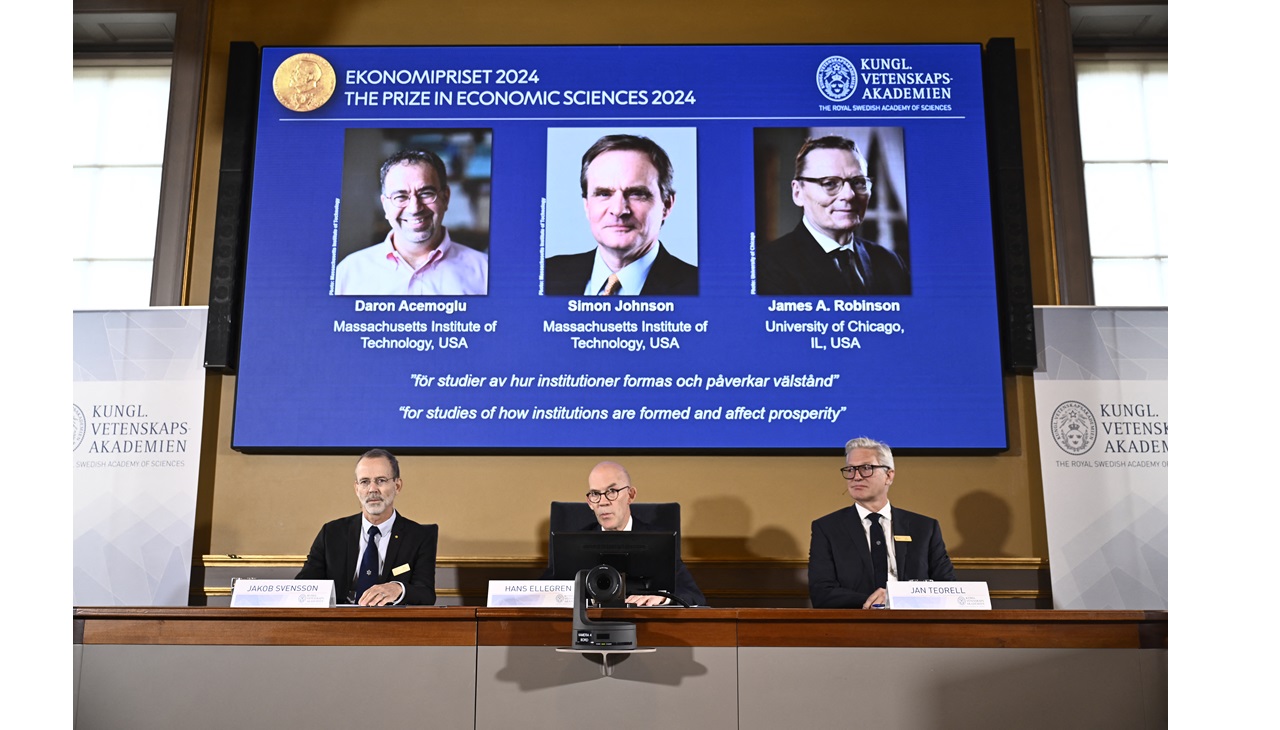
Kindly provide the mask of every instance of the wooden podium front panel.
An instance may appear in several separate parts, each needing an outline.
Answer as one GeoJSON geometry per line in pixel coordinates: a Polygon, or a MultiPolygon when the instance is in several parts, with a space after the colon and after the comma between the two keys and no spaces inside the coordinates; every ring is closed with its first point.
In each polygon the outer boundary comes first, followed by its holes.
{"type": "Polygon", "coordinates": [[[639,644],[657,648],[654,653],[628,655],[607,675],[585,655],[555,652],[573,641],[569,609],[425,608],[246,609],[194,608],[80,608],[73,612],[76,722],[80,727],[143,729],[180,727],[330,727],[361,723],[357,707],[369,696],[379,702],[378,724],[440,727],[573,726],[743,728],[872,726],[901,728],[1032,727],[1158,728],[1167,726],[1167,611],[840,611],[801,609],[614,609],[589,612],[591,618],[636,622],[639,644]],[[356,678],[372,667],[374,680],[356,678]]]}
{"type": "Polygon", "coordinates": [[[736,647],[658,646],[654,652],[630,655],[612,668],[610,676],[605,676],[600,665],[579,654],[558,652],[551,646],[480,646],[477,650],[476,691],[476,728],[608,728],[612,730],[651,730],[655,728],[697,728],[701,730],[737,730],[739,723],[736,647]]]}
{"type": "Polygon", "coordinates": [[[919,730],[947,729],[1034,728],[1038,730],[1163,730],[1168,727],[1167,650],[1157,649],[930,648],[784,647],[741,647],[738,658],[740,730],[773,730],[798,724],[816,728],[856,727],[919,730]]]}
{"type": "Polygon", "coordinates": [[[172,730],[176,728],[333,728],[373,726],[407,728],[471,728],[475,726],[475,646],[344,646],[110,645],[82,645],[75,685],[75,727],[99,730],[172,730]]]}
{"type": "Polygon", "coordinates": [[[657,648],[655,652],[625,656],[606,677],[600,664],[583,655],[555,651],[573,644],[571,609],[477,609],[477,727],[606,727],[618,730],[664,727],[731,730],[738,728],[736,610],[666,608],[589,610],[589,619],[636,622],[638,645],[657,648]]]}
{"type": "Polygon", "coordinates": [[[179,607],[175,608],[79,608],[74,614],[78,643],[89,644],[360,646],[475,646],[475,609],[436,607],[353,607],[301,609],[179,607]]]}

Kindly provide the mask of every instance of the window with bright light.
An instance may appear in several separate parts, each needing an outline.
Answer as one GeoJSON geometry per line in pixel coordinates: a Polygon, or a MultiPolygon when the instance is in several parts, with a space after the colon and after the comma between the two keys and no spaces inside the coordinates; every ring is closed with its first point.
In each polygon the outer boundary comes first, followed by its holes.
{"type": "Polygon", "coordinates": [[[1109,306],[1167,306],[1167,242],[1164,210],[1168,160],[1166,126],[1168,59],[1155,60],[1077,60],[1076,69],[1081,141],[1095,304],[1109,306]]]}
{"type": "Polygon", "coordinates": [[[74,115],[72,139],[73,175],[72,181],[81,225],[73,243],[74,309],[136,308],[149,306],[169,98],[170,66],[158,66],[76,66],[74,70],[74,115]]]}

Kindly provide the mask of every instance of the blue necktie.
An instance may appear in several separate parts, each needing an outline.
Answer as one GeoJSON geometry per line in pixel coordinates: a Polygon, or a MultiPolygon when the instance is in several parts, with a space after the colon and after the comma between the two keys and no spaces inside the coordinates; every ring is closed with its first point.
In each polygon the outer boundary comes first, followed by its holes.
{"type": "Polygon", "coordinates": [[[371,587],[376,583],[380,573],[379,566],[379,553],[377,543],[377,539],[380,534],[378,526],[370,526],[368,533],[369,539],[362,558],[356,582],[355,601],[358,602],[359,598],[371,587]]]}
{"type": "Polygon", "coordinates": [[[887,587],[888,565],[887,547],[885,543],[885,535],[880,522],[881,514],[873,512],[867,515],[871,521],[870,530],[870,546],[873,569],[873,589],[887,587]]]}

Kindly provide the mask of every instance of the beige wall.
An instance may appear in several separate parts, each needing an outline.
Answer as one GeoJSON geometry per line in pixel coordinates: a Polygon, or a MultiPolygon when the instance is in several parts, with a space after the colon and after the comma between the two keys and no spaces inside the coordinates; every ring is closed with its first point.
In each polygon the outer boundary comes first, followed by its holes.
{"type": "MultiPolygon", "coordinates": [[[[207,303],[211,262],[228,44],[239,40],[264,45],[421,45],[741,43],[864,43],[983,42],[995,36],[1016,39],[1033,284],[1037,304],[1054,302],[1035,9],[1034,0],[903,0],[897,3],[763,2],[756,0],[656,0],[643,5],[557,0],[477,0],[442,4],[417,0],[315,0],[306,3],[212,0],[206,94],[197,178],[189,304],[207,303]]],[[[811,519],[848,504],[838,473],[840,443],[829,457],[657,456],[625,458],[641,500],[682,502],[686,558],[805,559],[811,519]]],[[[196,553],[277,555],[305,553],[320,523],[357,510],[351,485],[352,456],[248,456],[229,449],[235,378],[211,376],[206,443],[196,553]]],[[[406,487],[397,505],[408,517],[441,525],[440,557],[534,557],[544,555],[549,500],[578,498],[585,490],[586,471],[604,455],[551,457],[481,456],[405,457],[401,464],[406,487]]],[[[998,456],[901,457],[891,498],[901,506],[938,517],[955,557],[1047,557],[1030,377],[1005,379],[1011,450],[998,456]]],[[[849,437],[863,435],[854,417],[849,423],[849,437]]]]}

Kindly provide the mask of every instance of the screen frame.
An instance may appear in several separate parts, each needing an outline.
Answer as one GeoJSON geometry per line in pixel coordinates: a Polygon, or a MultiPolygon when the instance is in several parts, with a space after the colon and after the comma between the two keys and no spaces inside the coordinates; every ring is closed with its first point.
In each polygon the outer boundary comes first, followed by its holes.
{"type": "MultiPolygon", "coordinates": [[[[900,454],[988,455],[1007,452],[1012,444],[1007,377],[1017,372],[1008,365],[1008,331],[999,324],[1008,320],[1007,312],[1010,306],[999,292],[994,302],[998,323],[1001,374],[1006,382],[1001,392],[1005,440],[1003,446],[965,446],[932,445],[897,447],[900,454]]],[[[553,448],[555,452],[567,455],[582,454],[662,455],[667,454],[704,456],[735,455],[757,452],[759,447],[730,445],[686,447],[667,445],[624,447],[593,445],[577,445],[553,448]]],[[[393,446],[399,453],[424,455],[437,454],[507,454],[516,455],[546,453],[546,448],[520,445],[401,445],[393,446]]],[[[235,416],[233,416],[232,449],[247,454],[359,454],[363,450],[355,445],[320,445],[240,444],[236,438],[235,416]]],[[[829,446],[802,446],[767,447],[773,456],[840,454],[841,446],[834,444],[829,446]]],[[[956,46],[976,46],[979,50],[979,62],[984,72],[988,62],[987,48],[981,41],[939,43],[882,43],[852,44],[863,46],[895,45],[905,47],[920,45],[956,46]]],[[[710,47],[721,46],[767,47],[782,45],[806,46],[828,44],[785,44],[769,43],[711,44],[656,44],[661,47],[676,48],[687,45],[710,47]]],[[[505,47],[524,48],[592,47],[591,44],[514,44],[505,47]]],[[[997,253],[992,262],[998,288],[1008,263],[997,253]]],[[[992,201],[996,192],[995,168],[988,166],[987,185],[992,201]]],[[[990,105],[994,91],[983,78],[982,92],[986,105],[990,105]]],[[[992,229],[999,227],[1001,210],[992,203],[992,229]]],[[[990,136],[993,120],[989,113],[985,118],[988,139],[987,152],[991,152],[990,136]]],[[[262,51],[283,47],[274,44],[259,49],[260,64],[262,51]]],[[[256,160],[251,159],[247,166],[251,171],[256,160]]],[[[243,297],[243,273],[241,273],[241,293],[243,297]]],[[[1016,88],[1013,101],[1016,109],[1016,88]]],[[[240,339],[237,331],[236,345],[240,339]]]]}
{"type": "Polygon", "coordinates": [[[627,595],[659,594],[663,591],[674,595],[679,554],[680,532],[675,530],[645,531],[554,531],[550,533],[549,549],[553,580],[573,581],[579,571],[591,569],[599,565],[610,565],[625,576],[627,595]],[[631,582],[633,575],[641,575],[646,579],[643,588],[631,582]],[[628,570],[633,564],[641,571],[634,574],[628,570]]]}

